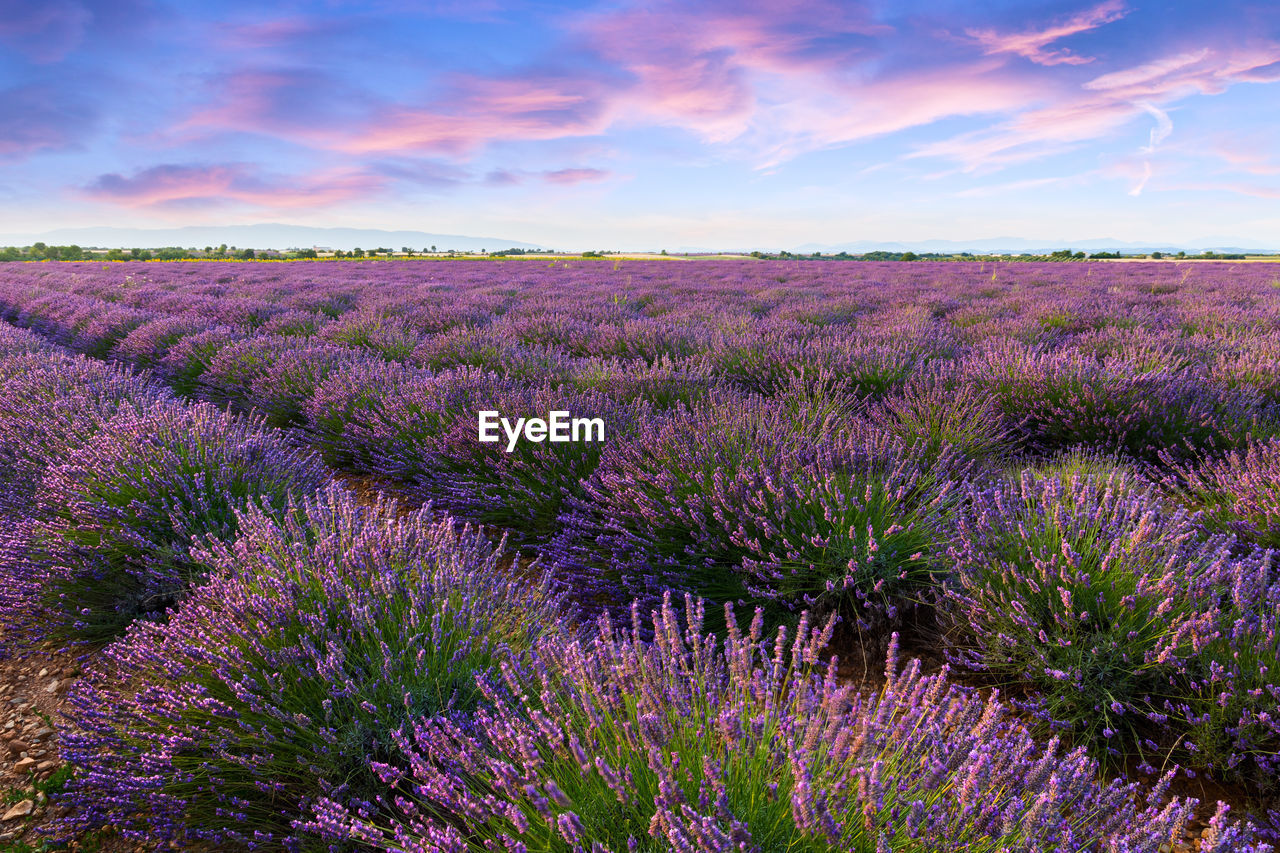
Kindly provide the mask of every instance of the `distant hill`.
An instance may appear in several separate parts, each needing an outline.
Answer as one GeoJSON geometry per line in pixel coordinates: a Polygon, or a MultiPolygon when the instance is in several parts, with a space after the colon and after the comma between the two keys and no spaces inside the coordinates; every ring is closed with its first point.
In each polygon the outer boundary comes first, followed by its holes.
{"type": "Polygon", "coordinates": [[[1175,244],[1161,244],[1126,241],[1108,238],[1050,241],[1011,237],[999,237],[989,239],[965,241],[933,240],[902,242],[857,241],[835,244],[807,243],[790,251],[809,255],[816,251],[827,253],[847,252],[853,254],[879,250],[892,252],[985,253],[1010,253],[1047,254],[1055,250],[1070,249],[1089,252],[1118,250],[1124,253],[1147,254],[1156,251],[1175,253],[1179,251],[1198,252],[1209,250],[1220,253],[1238,254],[1275,252],[1278,247],[1264,248],[1259,247],[1243,248],[1233,239],[1211,238],[1175,244]]]}
{"type": "Polygon", "coordinates": [[[268,249],[308,248],[316,246],[345,250],[385,247],[397,250],[404,246],[420,251],[433,245],[440,250],[493,251],[509,248],[533,249],[546,247],[508,239],[431,233],[427,232],[348,228],[325,228],[278,224],[258,224],[233,226],[193,226],[165,229],[98,227],[60,229],[38,234],[0,234],[0,245],[26,246],[38,242],[54,245],[79,245],[83,247],[123,248],[196,247],[227,245],[241,248],[268,249]]]}
{"type": "MultiPolygon", "coordinates": [[[[250,225],[202,226],[156,229],[106,227],[68,228],[33,234],[0,234],[0,246],[28,246],[40,241],[50,245],[78,245],[82,247],[122,248],[203,247],[224,244],[242,249],[275,249],[323,247],[340,250],[409,247],[418,251],[434,246],[439,250],[496,251],[509,248],[574,250],[572,246],[547,246],[505,238],[467,236],[416,231],[349,228],[328,228],[269,223],[250,225]]],[[[1091,252],[1114,250],[1134,254],[1214,251],[1220,253],[1239,254],[1276,252],[1280,245],[1267,248],[1242,246],[1239,238],[1215,237],[1175,244],[1145,243],[1104,238],[1050,241],[1015,237],[1001,237],[976,240],[875,241],[863,240],[835,243],[812,242],[797,246],[733,246],[730,250],[745,252],[758,249],[773,252],[783,249],[799,254],[848,252],[853,255],[871,251],[905,252],[1046,254],[1062,249],[1091,252]]],[[[685,246],[668,249],[677,253],[708,254],[725,251],[727,247],[685,246]]],[[[622,243],[601,248],[627,250],[632,247],[622,243]]]]}

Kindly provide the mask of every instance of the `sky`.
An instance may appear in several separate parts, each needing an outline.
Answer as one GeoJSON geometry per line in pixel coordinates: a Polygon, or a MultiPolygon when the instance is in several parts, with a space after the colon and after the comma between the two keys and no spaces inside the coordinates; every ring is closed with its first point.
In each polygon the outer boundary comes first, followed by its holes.
{"type": "Polygon", "coordinates": [[[736,0],[729,2],[365,2],[189,3],[148,0],[0,0],[0,233],[92,226],[166,227],[274,222],[493,236],[563,248],[776,247],[869,240],[1110,238],[1170,242],[1222,237],[1239,245],[1280,248],[1280,2],[1103,0],[1099,2],[736,0]]]}

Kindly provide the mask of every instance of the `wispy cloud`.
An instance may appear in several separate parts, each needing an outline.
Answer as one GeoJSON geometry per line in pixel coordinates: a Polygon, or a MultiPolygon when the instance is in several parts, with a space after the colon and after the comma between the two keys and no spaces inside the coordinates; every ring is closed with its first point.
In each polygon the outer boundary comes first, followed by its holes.
{"type": "Polygon", "coordinates": [[[993,127],[970,132],[919,146],[909,157],[941,157],[959,162],[971,171],[1061,152],[1082,143],[1110,138],[1144,112],[1156,120],[1143,151],[1150,153],[1172,133],[1172,120],[1164,106],[1190,94],[1221,92],[1235,84],[1249,81],[1249,73],[1280,56],[1280,44],[1260,47],[1211,49],[1175,54],[1138,66],[1100,75],[1084,83],[1079,89],[1059,88],[1046,95],[1051,102],[1040,108],[1016,111],[1013,117],[993,127]]]}
{"type": "Polygon", "coordinates": [[[332,148],[356,154],[406,152],[430,153],[464,157],[498,141],[539,141],[597,134],[609,126],[611,115],[603,87],[590,80],[556,75],[530,75],[489,79],[473,76],[457,76],[448,96],[424,107],[398,105],[383,108],[367,122],[351,131],[336,130],[331,136],[332,148]]]}
{"type": "Polygon", "coordinates": [[[240,163],[220,164],[167,164],[152,167],[128,176],[113,173],[101,175],[82,191],[91,199],[132,207],[157,207],[236,202],[267,209],[280,209],[330,205],[347,200],[364,197],[382,188],[384,182],[376,176],[351,173],[334,173],[289,177],[264,176],[252,165],[240,163]]]}
{"type": "Polygon", "coordinates": [[[969,28],[964,32],[979,43],[987,54],[1009,53],[1025,58],[1036,64],[1048,66],[1064,64],[1079,65],[1093,62],[1095,57],[1077,55],[1066,48],[1049,49],[1049,46],[1065,38],[1092,30],[1122,18],[1128,13],[1125,4],[1119,0],[1108,0],[1092,8],[1044,27],[1008,33],[1002,33],[994,29],[969,28]]]}
{"type": "Polygon", "coordinates": [[[1150,130],[1149,144],[1142,149],[1145,153],[1153,153],[1159,144],[1166,140],[1173,131],[1173,123],[1167,112],[1149,103],[1140,102],[1136,105],[1155,119],[1157,125],[1150,130]]]}
{"type": "Polygon", "coordinates": [[[1150,161],[1143,161],[1142,166],[1143,169],[1142,174],[1138,181],[1128,192],[1128,194],[1135,197],[1140,195],[1152,176],[1153,170],[1150,161]]]}
{"type": "Polygon", "coordinates": [[[1194,52],[1180,53],[1134,67],[1101,75],[1083,84],[1083,88],[1098,91],[1126,90],[1146,86],[1159,86],[1162,81],[1167,81],[1171,76],[1200,65],[1210,56],[1211,52],[1208,47],[1194,52]]]}
{"type": "Polygon", "coordinates": [[[608,179],[611,175],[608,171],[592,168],[567,168],[543,173],[543,177],[547,182],[560,185],[569,185],[598,182],[608,179]]]}

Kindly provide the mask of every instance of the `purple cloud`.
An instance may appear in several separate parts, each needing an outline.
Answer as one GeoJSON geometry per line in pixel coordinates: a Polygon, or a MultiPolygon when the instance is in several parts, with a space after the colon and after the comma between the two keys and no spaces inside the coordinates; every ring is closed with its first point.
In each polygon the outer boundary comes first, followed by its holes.
{"type": "Polygon", "coordinates": [[[598,182],[608,179],[611,175],[609,171],[593,168],[567,168],[559,170],[544,172],[543,179],[550,183],[561,185],[572,185],[587,182],[598,182]]]}
{"type": "Polygon", "coordinates": [[[154,207],[183,206],[195,203],[237,202],[260,208],[282,209],[325,206],[378,193],[384,186],[385,180],[370,174],[336,172],[290,177],[263,176],[254,166],[242,163],[200,165],[170,164],[151,167],[127,177],[115,173],[102,175],[82,191],[90,198],[130,207],[154,207]]]}

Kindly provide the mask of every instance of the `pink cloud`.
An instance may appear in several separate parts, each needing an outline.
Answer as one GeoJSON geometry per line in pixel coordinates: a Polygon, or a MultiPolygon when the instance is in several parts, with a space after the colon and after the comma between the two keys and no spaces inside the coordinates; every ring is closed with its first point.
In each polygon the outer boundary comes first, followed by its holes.
{"type": "MultiPolygon", "coordinates": [[[[767,149],[767,163],[778,163],[805,151],[831,147],[920,126],[949,117],[1011,113],[1046,95],[1042,84],[1025,76],[1003,73],[996,61],[986,60],[948,67],[910,71],[853,85],[814,89],[768,111],[769,120],[760,122],[764,128],[777,128],[771,137],[777,141],[767,149]]],[[[770,139],[770,131],[762,128],[756,137],[770,139]]]]}
{"type": "Polygon", "coordinates": [[[1217,139],[1204,150],[1230,165],[1233,169],[1251,174],[1264,176],[1280,174],[1280,165],[1274,161],[1275,154],[1274,149],[1265,145],[1252,145],[1237,138],[1217,139]]]}
{"type": "Polygon", "coordinates": [[[601,169],[580,167],[536,172],[505,169],[493,170],[485,176],[484,183],[493,186],[512,186],[524,184],[531,180],[539,180],[552,184],[570,186],[582,183],[600,182],[613,177],[611,172],[601,169]]]}
{"type": "Polygon", "coordinates": [[[567,168],[543,173],[543,179],[550,183],[562,185],[571,185],[586,182],[599,182],[607,179],[611,176],[608,171],[592,168],[567,168]]]}
{"type": "Polygon", "coordinates": [[[1047,28],[1002,34],[990,29],[966,29],[966,34],[980,43],[988,54],[1011,53],[1025,58],[1037,64],[1049,66],[1062,64],[1079,65],[1094,61],[1093,57],[1078,56],[1067,49],[1047,50],[1048,46],[1064,38],[1088,31],[1123,18],[1128,13],[1125,4],[1119,0],[1109,0],[1047,28]]]}
{"type": "Polygon", "coordinates": [[[1085,83],[1083,88],[1104,91],[1112,91],[1154,84],[1188,68],[1199,65],[1212,53],[1207,47],[1198,51],[1170,56],[1136,67],[1102,75],[1085,83]]]}
{"type": "Polygon", "coordinates": [[[1123,126],[1141,111],[1137,106],[1120,103],[1104,103],[1069,100],[1021,114],[993,128],[968,133],[918,147],[907,158],[937,157],[957,161],[968,171],[1006,166],[1066,150],[1083,142],[1105,136],[1123,126]]]}
{"type": "Polygon", "coordinates": [[[590,48],[632,76],[636,82],[623,98],[626,119],[643,117],[689,129],[711,142],[727,142],[748,131],[755,115],[769,104],[779,82],[790,82],[795,89],[811,86],[864,62],[870,49],[866,36],[888,33],[889,28],[876,22],[859,4],[808,0],[774,3],[752,0],[737,3],[717,2],[703,4],[667,3],[633,5],[586,17],[576,27],[590,48]]]}
{"type": "Polygon", "coordinates": [[[471,76],[455,78],[453,94],[426,108],[390,107],[356,131],[333,138],[331,147],[351,153],[425,152],[464,157],[495,141],[540,141],[602,133],[611,121],[604,89],[587,78],[539,77],[531,74],[518,78],[489,79],[471,76]]]}
{"type": "Polygon", "coordinates": [[[176,206],[231,201],[271,209],[323,206],[369,195],[383,188],[381,179],[369,175],[350,173],[319,174],[296,179],[262,178],[247,164],[232,163],[207,165],[162,165],[149,168],[128,177],[117,174],[106,174],[84,189],[84,194],[93,199],[129,207],[176,206]]]}
{"type": "Polygon", "coordinates": [[[1234,84],[1251,80],[1250,75],[1280,58],[1280,46],[1266,46],[1224,51],[1209,49],[1171,55],[1142,65],[1101,75],[1084,83],[1078,91],[1057,89],[1046,106],[1019,113],[996,127],[968,133],[917,148],[909,157],[940,157],[960,162],[969,170],[1027,160],[1113,134],[1141,115],[1149,115],[1156,122],[1142,151],[1149,154],[1174,131],[1171,118],[1161,106],[1193,93],[1219,93],[1234,84]]]}
{"type": "Polygon", "coordinates": [[[364,119],[366,108],[363,100],[323,72],[294,68],[245,68],[230,73],[216,75],[208,79],[209,101],[165,132],[166,136],[179,137],[225,131],[273,135],[322,148],[331,145],[334,136],[333,125],[346,126],[364,119]]]}

